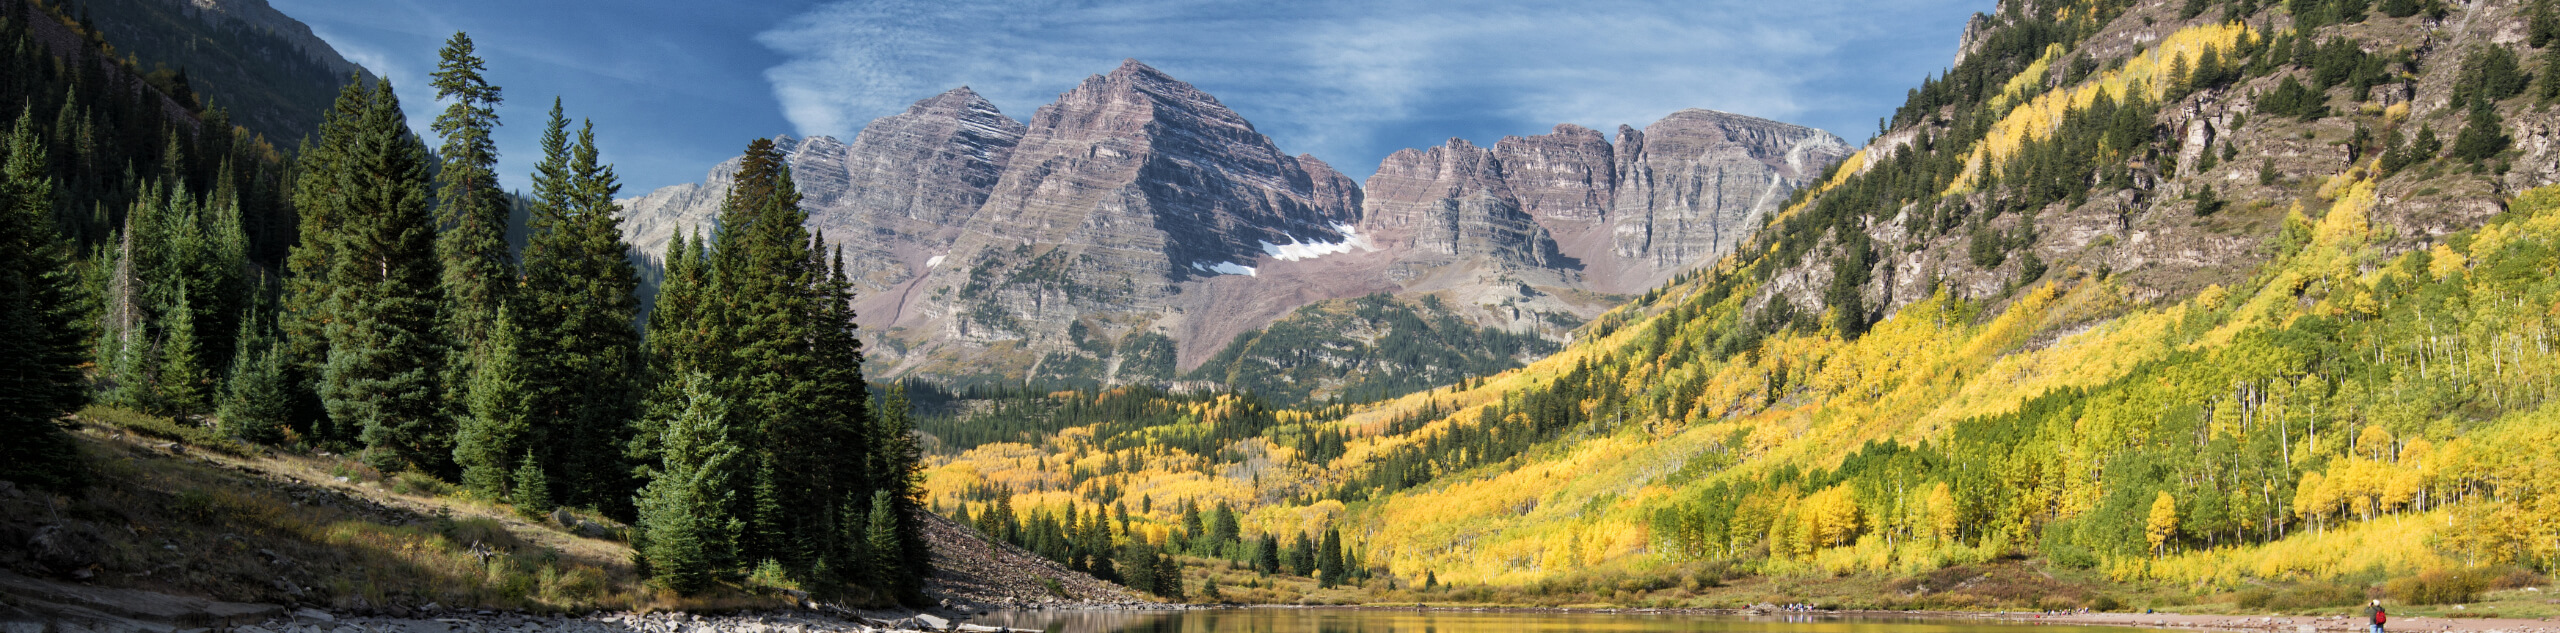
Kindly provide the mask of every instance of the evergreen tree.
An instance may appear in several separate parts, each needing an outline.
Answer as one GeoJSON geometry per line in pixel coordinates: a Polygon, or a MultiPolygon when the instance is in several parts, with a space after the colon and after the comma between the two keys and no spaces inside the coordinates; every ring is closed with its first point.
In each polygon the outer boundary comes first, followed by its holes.
{"type": "Polygon", "coordinates": [[[900,511],[891,490],[879,490],[874,492],[870,501],[863,550],[870,555],[868,566],[874,576],[866,584],[904,600],[917,591],[915,584],[916,577],[903,554],[907,549],[898,515],[900,511]]]}
{"type": "Polygon", "coordinates": [[[1162,595],[1159,591],[1160,581],[1158,574],[1160,569],[1157,552],[1153,547],[1143,542],[1133,542],[1123,547],[1120,551],[1118,568],[1125,587],[1140,591],[1162,595]]]}
{"type": "Polygon", "coordinates": [[[2560,46],[2545,47],[2541,56],[2543,70],[2535,79],[2536,97],[2545,104],[2560,100],[2560,46]]]}
{"type": "Polygon", "coordinates": [[[709,254],[711,289],[705,317],[713,345],[704,367],[692,368],[721,377],[720,389],[733,403],[741,438],[761,472],[769,471],[773,495],[756,495],[752,502],[799,508],[804,512],[741,512],[753,521],[745,559],[775,558],[795,573],[807,571],[808,551],[836,551],[842,548],[808,541],[831,535],[831,526],[808,525],[805,518],[841,516],[831,508],[848,497],[831,475],[840,472],[833,460],[853,453],[837,450],[826,414],[808,406],[825,397],[820,384],[808,379],[817,367],[812,344],[814,268],[798,197],[781,154],[767,138],[751,142],[723,209],[709,254]]]}
{"type": "Polygon", "coordinates": [[[2523,93],[2529,85],[2530,77],[2524,73],[2515,53],[2503,46],[2486,45],[2465,56],[2459,67],[2449,102],[2450,106],[2458,108],[2476,104],[2489,105],[2523,93]]]}
{"type": "Polygon", "coordinates": [[[661,257],[664,273],[652,308],[646,316],[647,335],[644,340],[645,377],[650,383],[639,424],[625,450],[625,459],[639,465],[634,472],[645,478],[658,459],[658,442],[663,430],[686,405],[681,385],[682,368],[704,366],[708,345],[702,317],[708,280],[701,239],[678,231],[661,257]]]}
{"type": "Polygon", "coordinates": [[[1201,601],[1209,603],[1220,603],[1225,602],[1225,598],[1213,576],[1204,575],[1204,582],[1199,595],[1201,601]]]}
{"type": "Polygon", "coordinates": [[[1150,592],[1171,601],[1179,602],[1187,600],[1179,563],[1174,557],[1168,554],[1156,554],[1150,549],[1153,566],[1154,585],[1150,592]]]}
{"type": "Polygon", "coordinates": [[[516,277],[505,239],[508,196],[497,184],[495,169],[498,157],[491,134],[498,124],[495,107],[502,103],[501,89],[488,83],[482,75],[485,67],[468,35],[457,31],[445,44],[432,83],[438,98],[448,105],[431,127],[441,138],[436,206],[440,231],[436,237],[436,253],[441,263],[444,327],[453,344],[443,380],[448,392],[461,397],[477,364],[485,360],[499,312],[516,277]]]}
{"type": "MultiPolygon", "coordinates": [[[[897,550],[900,554],[900,567],[889,588],[899,590],[901,599],[918,597],[914,591],[920,587],[924,571],[930,568],[929,549],[916,516],[923,511],[920,469],[922,450],[916,439],[911,406],[903,385],[890,388],[877,408],[870,445],[876,462],[883,465],[873,476],[871,487],[875,495],[886,495],[892,503],[897,550]]],[[[1097,510],[1095,518],[1086,524],[1107,532],[1097,510]]],[[[1107,547],[1108,533],[1094,534],[1107,547]]],[[[880,543],[875,534],[869,541],[874,548],[880,543]]]]}
{"type": "Polygon", "coordinates": [[[1254,549],[1253,568],[1263,574],[1272,574],[1281,572],[1280,547],[1276,537],[1266,534],[1257,539],[1254,549]]]}
{"type": "Polygon", "coordinates": [[[545,158],[536,166],[524,266],[522,346],[525,408],[539,419],[552,421],[534,443],[567,501],[622,515],[630,486],[624,447],[631,442],[637,403],[634,389],[640,365],[640,337],[634,328],[637,276],[624,254],[623,239],[611,197],[620,190],[610,166],[599,165],[591,125],[571,144],[564,112],[556,99],[541,142],[545,158]]]}
{"type": "MultiPolygon", "coordinates": [[[[2527,10],[2527,40],[2530,45],[2537,48],[2549,48],[2554,41],[2560,41],[2560,9],[2556,9],[2551,0],[2532,0],[2527,10]]],[[[2385,0],[2386,13],[2390,13],[2396,17],[2405,17],[2416,13],[2415,0],[2385,0]],[[2394,3],[2412,5],[2406,14],[2392,10],[2394,3]]],[[[2546,73],[2550,72],[2551,67],[2546,66],[2546,73]]]]}
{"type": "Polygon", "coordinates": [[[1240,529],[1238,518],[1232,507],[1222,500],[1216,510],[1210,533],[1214,546],[1223,547],[1229,544],[1238,542],[1240,529]]]}
{"type": "Polygon", "coordinates": [[[2457,136],[2452,146],[2450,156],[2455,159],[2474,163],[2493,157],[2508,147],[2511,140],[2504,130],[2502,120],[2488,103],[2482,102],[2474,105],[2466,122],[2466,126],[2457,136]]]}
{"type": "Polygon", "coordinates": [[[450,434],[438,387],[447,344],[440,334],[438,264],[434,254],[434,223],[427,210],[425,152],[409,134],[388,80],[377,83],[338,172],[334,204],[341,225],[329,277],[330,295],[326,312],[341,316],[328,322],[329,349],[320,394],[336,427],[358,429],[370,463],[386,471],[413,468],[442,473],[451,460],[450,434]]]}
{"type": "Polygon", "coordinates": [[[538,515],[549,512],[554,506],[551,485],[537,457],[529,451],[523,458],[515,472],[514,489],[510,499],[520,513],[538,515]]]}
{"type": "MultiPolygon", "coordinates": [[[[282,311],[278,320],[298,397],[315,398],[322,389],[333,339],[328,325],[345,321],[338,316],[330,275],[341,258],[340,241],[345,230],[347,192],[341,188],[373,94],[362,81],[351,79],[342,89],[331,110],[324,112],[317,143],[306,140],[298,150],[291,202],[297,217],[297,241],[287,254],[282,311]]],[[[356,440],[359,429],[340,425],[336,419],[314,420],[312,437],[325,445],[342,445],[356,440]]]]}
{"type": "Polygon", "coordinates": [[[1107,555],[1107,549],[1105,553],[1098,553],[1093,556],[1089,573],[1098,579],[1108,582],[1119,583],[1127,586],[1125,579],[1119,572],[1111,557],[1107,555]]]}
{"type": "Polygon", "coordinates": [[[690,594],[707,587],[718,572],[735,566],[735,541],[746,527],[729,512],[735,501],[735,471],[745,452],[729,438],[728,405],[708,386],[712,379],[696,372],[677,379],[685,404],[681,412],[670,420],[657,444],[661,459],[654,476],[635,502],[640,528],[635,548],[658,583],[678,593],[690,594]]]}
{"type": "Polygon", "coordinates": [[[1317,554],[1317,565],[1321,587],[1330,587],[1342,582],[1346,569],[1340,535],[1337,529],[1328,528],[1325,533],[1321,547],[1317,554]]]}
{"type": "Polygon", "coordinates": [[[1308,534],[1302,532],[1296,537],[1289,551],[1288,562],[1290,574],[1300,576],[1312,576],[1318,569],[1318,558],[1315,552],[1316,546],[1308,534]]]}
{"type": "Polygon", "coordinates": [[[290,419],[291,404],[283,354],[274,341],[262,332],[267,325],[254,315],[243,319],[234,347],[236,351],[231,367],[226,397],[219,411],[223,431],[228,435],[250,442],[271,443],[281,441],[290,419]]]}
{"type": "Polygon", "coordinates": [[[0,438],[0,479],[66,492],[86,484],[88,472],[75,443],[56,423],[60,417],[87,404],[90,394],[82,377],[84,323],[80,320],[69,247],[56,231],[54,182],[45,175],[48,155],[32,126],[32,109],[24,109],[7,138],[0,159],[0,438]]]}
{"type": "Polygon", "coordinates": [[[210,374],[204,368],[195,325],[194,309],[186,291],[186,282],[180,281],[175,295],[176,303],[170,305],[163,319],[164,334],[160,346],[160,367],[155,379],[158,395],[154,400],[163,411],[179,416],[198,414],[207,411],[210,374]]]}
{"type": "Polygon", "coordinates": [[[572,501],[611,509],[619,506],[631,487],[626,463],[615,449],[628,441],[637,412],[641,337],[636,329],[638,274],[628,257],[615,197],[621,188],[612,166],[601,164],[591,121],[580,129],[571,156],[571,205],[550,233],[541,273],[529,280],[535,298],[546,302],[539,313],[544,331],[543,393],[550,410],[562,412],[565,440],[557,443],[553,460],[572,501]]]}
{"type": "Polygon", "coordinates": [[[506,499],[523,497],[519,490],[522,486],[522,465],[537,463],[532,454],[538,450],[532,416],[526,399],[525,366],[532,360],[520,346],[520,330],[511,311],[502,310],[486,356],[467,387],[467,414],[461,418],[454,440],[454,461],[460,469],[462,486],[486,499],[506,499]]]}

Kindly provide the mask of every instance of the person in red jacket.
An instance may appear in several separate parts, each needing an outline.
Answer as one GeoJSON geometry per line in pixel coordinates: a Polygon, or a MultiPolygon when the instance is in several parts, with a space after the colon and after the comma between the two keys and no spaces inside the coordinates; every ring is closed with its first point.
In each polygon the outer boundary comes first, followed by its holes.
{"type": "Polygon", "coordinates": [[[2370,623],[2372,633],[2384,633],[2384,627],[2388,620],[2388,614],[2377,598],[2371,602],[2365,611],[2370,623]]]}

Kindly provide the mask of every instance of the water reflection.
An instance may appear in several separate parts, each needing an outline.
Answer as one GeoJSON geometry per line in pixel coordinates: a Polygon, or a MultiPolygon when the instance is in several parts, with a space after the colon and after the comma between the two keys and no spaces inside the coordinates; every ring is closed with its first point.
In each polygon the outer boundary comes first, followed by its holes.
{"type": "Polygon", "coordinates": [[[2137,629],[2114,627],[2064,627],[1996,623],[1940,618],[1842,617],[1819,614],[1789,614],[1751,617],[1645,613],[1588,613],[1433,611],[1377,609],[1285,608],[1252,608],[1164,612],[1090,611],[1036,611],[998,612],[972,619],[969,623],[1059,633],[1556,633],[1577,632],[1686,633],[2130,633],[2137,629]]]}

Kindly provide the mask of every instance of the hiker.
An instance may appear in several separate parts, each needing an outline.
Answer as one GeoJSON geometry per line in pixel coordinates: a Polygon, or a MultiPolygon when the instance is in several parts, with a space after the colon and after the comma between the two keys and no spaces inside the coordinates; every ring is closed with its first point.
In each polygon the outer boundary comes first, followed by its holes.
{"type": "Polygon", "coordinates": [[[2384,633],[2384,627],[2388,620],[2387,612],[2377,599],[2371,601],[2365,611],[2370,623],[2372,633],[2384,633]]]}

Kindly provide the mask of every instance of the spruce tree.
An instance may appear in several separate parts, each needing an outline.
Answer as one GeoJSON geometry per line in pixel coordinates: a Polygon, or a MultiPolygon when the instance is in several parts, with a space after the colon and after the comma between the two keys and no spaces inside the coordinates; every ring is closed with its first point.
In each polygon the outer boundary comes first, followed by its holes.
{"type": "Polygon", "coordinates": [[[1266,534],[1258,539],[1255,546],[1253,567],[1259,572],[1267,575],[1281,572],[1280,547],[1276,537],[1266,534]]]}
{"type": "Polygon", "coordinates": [[[520,329],[511,311],[502,310],[486,354],[467,388],[467,414],[461,418],[454,440],[454,461],[460,469],[462,486],[486,499],[512,499],[520,497],[520,465],[534,463],[531,453],[538,451],[532,414],[526,399],[525,368],[532,360],[519,343],[520,329]]]}
{"type": "Polygon", "coordinates": [[[659,584],[679,593],[690,594],[708,586],[716,573],[734,567],[736,538],[746,527],[729,512],[735,501],[736,470],[745,452],[729,437],[728,405],[709,387],[710,377],[692,372],[676,379],[685,407],[669,421],[657,443],[661,459],[649,484],[640,493],[636,503],[640,532],[635,548],[659,584]]]}
{"type": "Polygon", "coordinates": [[[1150,592],[1177,603],[1186,600],[1179,562],[1170,554],[1157,554],[1150,548],[1154,585],[1150,592]]]}
{"type": "Polygon", "coordinates": [[[1289,570],[1292,575],[1303,576],[1313,575],[1317,569],[1318,564],[1315,544],[1308,534],[1300,532],[1289,549],[1288,562],[1289,570]]]}
{"type": "MultiPolygon", "coordinates": [[[[326,374],[331,338],[328,326],[339,321],[330,274],[339,262],[347,196],[341,187],[350,166],[350,153],[373,95],[364,82],[351,79],[342,89],[332,108],[324,112],[317,142],[306,139],[296,153],[296,171],[290,199],[297,218],[298,239],[286,258],[282,312],[278,317],[284,350],[298,397],[316,397],[326,374]]],[[[341,426],[334,420],[318,420],[312,437],[324,445],[342,445],[356,440],[358,429],[341,426]]]]}
{"type": "Polygon", "coordinates": [[[81,321],[70,248],[56,231],[54,183],[45,175],[49,157],[32,126],[32,109],[24,109],[7,138],[0,159],[0,438],[0,478],[58,491],[70,491],[87,483],[87,470],[76,445],[58,425],[58,418],[87,404],[90,395],[81,372],[86,324],[81,321]]]}
{"type": "Polygon", "coordinates": [[[330,343],[320,394],[332,420],[341,428],[358,429],[369,463],[386,471],[412,468],[444,473],[451,459],[450,430],[438,386],[447,346],[441,335],[439,268],[434,252],[435,226],[427,208],[425,152],[409,134],[388,80],[377,82],[338,175],[334,204],[341,229],[329,276],[330,296],[326,311],[339,316],[326,325],[330,343]]]}
{"type": "Polygon", "coordinates": [[[154,399],[162,411],[178,416],[199,414],[208,410],[211,375],[205,370],[199,340],[196,332],[194,311],[184,281],[179,281],[174,303],[168,307],[162,322],[164,333],[160,345],[160,367],[155,380],[158,396],[154,399]]]}
{"type": "Polygon", "coordinates": [[[646,336],[643,343],[644,377],[648,385],[638,424],[625,449],[625,459],[637,464],[635,471],[645,478],[660,456],[658,442],[665,427],[684,409],[686,400],[680,379],[686,368],[702,366],[707,349],[708,332],[704,330],[701,316],[708,282],[700,238],[677,231],[660,260],[664,272],[651,310],[645,316],[646,336]]]}
{"type": "Polygon", "coordinates": [[[916,582],[917,577],[903,554],[907,549],[899,516],[900,511],[892,493],[886,489],[873,492],[870,502],[863,549],[871,556],[867,566],[873,571],[869,585],[902,601],[910,601],[919,588],[916,582]]]}
{"type": "Polygon", "coordinates": [[[222,428],[227,435],[250,442],[273,443],[283,440],[283,431],[288,428],[291,405],[283,353],[272,339],[262,332],[266,326],[259,317],[244,318],[234,345],[236,352],[231,367],[226,396],[219,410],[222,428]]]}
{"type": "Polygon", "coordinates": [[[500,88],[489,84],[481,74],[486,68],[466,33],[457,32],[445,43],[432,83],[438,98],[448,105],[431,127],[441,138],[436,207],[440,228],[435,247],[440,263],[444,326],[453,344],[444,385],[458,397],[477,364],[485,360],[499,311],[514,283],[515,274],[505,237],[509,197],[498,185],[495,170],[498,157],[491,135],[498,122],[494,108],[503,102],[500,88]]]}
{"type": "Polygon", "coordinates": [[[1337,529],[1327,528],[1317,555],[1317,569],[1321,586],[1330,587],[1341,582],[1346,569],[1343,558],[1341,537],[1337,529]]]}
{"type": "Polygon", "coordinates": [[[641,358],[639,334],[634,328],[638,274],[628,261],[613,197],[620,187],[611,166],[601,164],[590,123],[571,143],[564,111],[557,99],[541,141],[544,157],[535,170],[521,300],[527,325],[522,333],[527,358],[525,393],[529,409],[553,423],[546,431],[545,462],[565,500],[622,515],[631,485],[623,447],[632,440],[641,358]]]}
{"type": "Polygon", "coordinates": [[[2541,71],[2535,78],[2535,91],[2539,100],[2547,104],[2560,100],[2560,46],[2543,48],[2541,71]]]}
{"type": "Polygon", "coordinates": [[[514,488],[509,499],[517,508],[519,513],[537,516],[548,512],[554,508],[551,485],[537,456],[529,452],[521,460],[514,477],[514,488]]]}
{"type": "Polygon", "coordinates": [[[612,167],[601,163],[591,121],[580,128],[572,155],[574,202],[565,232],[575,240],[559,252],[571,258],[552,271],[565,275],[542,285],[543,298],[556,301],[563,312],[543,323],[551,328],[548,383],[568,388],[551,393],[568,395],[567,404],[576,414],[567,418],[567,452],[556,456],[570,500],[610,509],[619,506],[631,487],[627,464],[615,448],[628,441],[637,412],[642,355],[640,333],[635,329],[639,275],[629,259],[619,216],[619,180],[612,167]]]}
{"type": "Polygon", "coordinates": [[[709,254],[711,289],[705,319],[713,346],[704,367],[687,368],[721,377],[720,389],[733,403],[741,443],[751,451],[759,472],[770,470],[774,495],[753,495],[752,502],[803,509],[793,513],[743,511],[753,522],[746,560],[776,558],[796,573],[806,571],[806,550],[840,550],[831,542],[816,548],[805,540],[834,531],[806,524],[806,517],[835,517],[841,512],[826,511],[846,497],[828,475],[838,472],[831,461],[849,454],[835,450],[823,413],[808,407],[823,397],[821,385],[807,379],[816,365],[808,335],[813,334],[812,268],[804,213],[781,154],[767,138],[751,142],[724,206],[709,254]]]}
{"type": "MultiPolygon", "coordinates": [[[[876,473],[871,486],[876,495],[885,495],[892,502],[896,542],[900,556],[900,572],[891,588],[899,590],[901,599],[915,598],[925,570],[930,568],[929,551],[918,516],[923,511],[920,467],[922,450],[916,439],[911,406],[904,386],[891,386],[875,412],[874,432],[870,447],[875,460],[887,467],[876,473]]],[[[1097,508],[1095,517],[1088,524],[1088,530],[1107,530],[1097,508]]],[[[1098,533],[1095,537],[1107,548],[1108,535],[1098,533]]]]}
{"type": "Polygon", "coordinates": [[[2487,102],[2478,102],[2472,108],[2464,128],[2457,136],[2452,146],[2450,156],[2455,159],[2474,163],[2493,157],[2508,147],[2511,140],[2504,130],[2502,121],[2493,108],[2487,102]]]}

